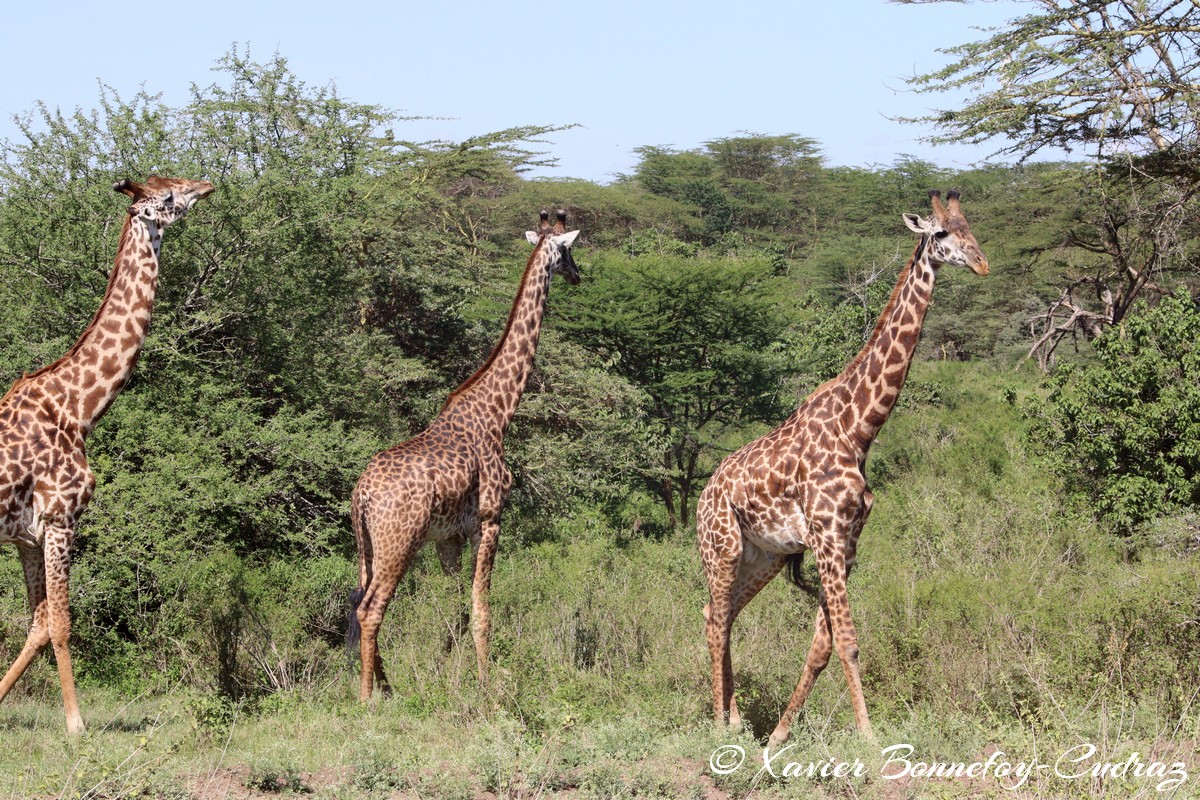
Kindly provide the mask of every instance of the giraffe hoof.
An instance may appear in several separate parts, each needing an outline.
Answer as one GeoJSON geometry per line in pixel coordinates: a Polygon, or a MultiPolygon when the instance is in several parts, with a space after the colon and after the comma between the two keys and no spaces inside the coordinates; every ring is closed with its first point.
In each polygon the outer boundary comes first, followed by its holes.
{"type": "Polygon", "coordinates": [[[787,742],[790,737],[790,731],[785,730],[781,733],[778,729],[771,734],[768,740],[767,747],[768,750],[776,750],[783,746],[787,742]]]}

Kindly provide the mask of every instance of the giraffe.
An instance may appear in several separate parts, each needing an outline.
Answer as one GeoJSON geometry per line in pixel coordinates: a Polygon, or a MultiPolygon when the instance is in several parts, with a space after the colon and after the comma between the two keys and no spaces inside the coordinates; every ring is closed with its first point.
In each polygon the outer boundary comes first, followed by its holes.
{"type": "Polygon", "coordinates": [[[799,681],[768,743],[776,747],[787,740],[793,719],[835,649],[842,664],[858,729],[868,739],[873,738],[861,683],[856,632],[850,614],[846,586],[860,534],[874,502],[863,471],[869,447],[885,423],[899,395],[916,348],[938,269],[944,265],[966,267],[981,277],[989,272],[988,264],[960,208],[958,191],[948,192],[945,206],[937,190],[930,192],[933,216],[903,215],[904,223],[920,238],[865,346],[839,375],[816,389],[781,426],[723,459],[699,498],[697,509],[698,543],[711,598],[704,608],[707,641],[711,657],[714,716],[718,724],[741,725],[733,690],[729,632],[738,613],[787,564],[796,583],[804,550],[813,550],[820,581],[814,635],[799,681]]]}
{"type": "Polygon", "coordinates": [[[471,603],[474,641],[480,682],[486,686],[490,614],[488,597],[502,511],[513,478],[503,459],[503,442],[533,365],[552,274],[561,271],[568,282],[577,286],[580,277],[570,250],[579,230],[565,232],[566,212],[560,209],[553,227],[543,210],[539,230],[525,233],[534,249],[528,260],[503,334],[484,364],[450,395],[436,419],[420,434],[376,455],[369,463],[352,494],[351,517],[359,552],[360,586],[352,594],[348,644],[359,643],[361,662],[360,701],[370,700],[373,675],[386,695],[390,692],[377,645],[377,632],[397,585],[422,545],[432,538],[444,573],[457,577],[461,571],[461,554],[467,539],[471,540],[474,560],[471,603]]]}
{"type": "Polygon", "coordinates": [[[24,646],[0,682],[1,702],[39,652],[52,643],[60,680],[68,733],[75,736],[85,730],[75,691],[69,648],[70,620],[68,590],[70,561],[75,527],[96,485],[85,455],[85,440],[129,379],[143,345],[156,291],[162,229],[182,217],[199,200],[215,190],[210,182],[151,177],[143,184],[124,179],[112,187],[132,199],[121,231],[116,258],[101,305],[80,338],[60,359],[18,379],[0,402],[0,543],[15,543],[21,559],[33,620],[24,646]]]}

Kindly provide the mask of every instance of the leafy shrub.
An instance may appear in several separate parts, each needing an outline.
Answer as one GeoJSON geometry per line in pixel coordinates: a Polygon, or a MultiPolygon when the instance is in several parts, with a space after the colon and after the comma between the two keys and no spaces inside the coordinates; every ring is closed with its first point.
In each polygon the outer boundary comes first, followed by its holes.
{"type": "Polygon", "coordinates": [[[1027,406],[1028,413],[1035,418],[1034,436],[1070,489],[1083,497],[1115,532],[1129,536],[1157,517],[1200,505],[1200,332],[1200,309],[1189,295],[1180,293],[1128,316],[1122,324],[1111,328],[1095,341],[1096,362],[1082,367],[1064,369],[1051,378],[1047,403],[1027,406]]]}

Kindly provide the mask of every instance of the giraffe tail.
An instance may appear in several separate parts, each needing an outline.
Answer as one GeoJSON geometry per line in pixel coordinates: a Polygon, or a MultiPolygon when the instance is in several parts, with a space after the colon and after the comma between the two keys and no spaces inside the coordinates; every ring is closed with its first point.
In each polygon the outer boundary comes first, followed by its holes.
{"type": "Polygon", "coordinates": [[[790,582],[815,599],[819,601],[819,585],[814,584],[804,573],[802,568],[804,551],[787,556],[787,577],[790,582]]]}
{"type": "Polygon", "coordinates": [[[366,592],[365,587],[360,587],[350,591],[347,615],[346,645],[348,656],[352,662],[357,656],[356,649],[359,643],[361,635],[361,630],[357,615],[357,610],[366,592]]]}
{"type": "Polygon", "coordinates": [[[350,592],[348,600],[346,639],[347,655],[352,664],[357,657],[357,649],[361,636],[361,629],[357,614],[358,609],[366,594],[367,586],[367,564],[369,541],[367,537],[366,522],[356,491],[352,500],[351,519],[359,551],[360,561],[360,585],[350,592]]]}

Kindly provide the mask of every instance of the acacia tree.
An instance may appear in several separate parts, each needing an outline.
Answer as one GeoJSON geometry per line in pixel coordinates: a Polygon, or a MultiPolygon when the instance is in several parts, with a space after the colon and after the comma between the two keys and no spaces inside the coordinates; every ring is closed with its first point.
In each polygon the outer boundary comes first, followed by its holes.
{"type": "MultiPolygon", "coordinates": [[[[455,186],[512,175],[534,159],[521,142],[543,129],[520,128],[460,143],[403,144],[387,128],[397,117],[384,109],[342,99],[331,86],[306,86],[279,55],[262,64],[235,50],[218,60],[218,82],[193,89],[190,103],[177,109],[143,91],[127,101],[103,87],[98,109],[65,115],[42,105],[18,121],[20,137],[0,144],[0,304],[10,310],[0,328],[0,380],[54,360],[79,335],[102,298],[126,202],[110,188],[115,180],[154,173],[210,178],[218,188],[208,204],[173,229],[164,251],[153,320],[138,371],[89,441],[89,457],[99,485],[77,542],[75,566],[85,590],[75,604],[81,677],[150,675],[174,660],[178,648],[193,653],[195,680],[209,673],[223,692],[287,685],[279,674],[320,662],[305,630],[334,634],[341,612],[327,613],[327,598],[344,596],[353,548],[344,508],[354,481],[371,454],[428,419],[455,380],[495,337],[469,316],[460,297],[483,294],[478,285],[508,274],[513,259],[457,258],[481,248],[451,222],[455,186]],[[444,343],[465,333],[481,342],[455,351],[444,343]]],[[[534,431],[570,425],[576,438],[602,439],[608,429],[551,408],[525,425],[534,431]]],[[[623,385],[576,392],[588,401],[623,408],[623,385]]],[[[0,624],[28,613],[0,589],[0,624]]],[[[590,481],[596,467],[567,460],[560,470],[590,481]]],[[[574,376],[564,369],[550,378],[564,384],[574,376]]]]}
{"type": "Polygon", "coordinates": [[[794,134],[771,136],[747,133],[741,136],[716,139],[705,142],[703,148],[689,151],[653,146],[636,148],[640,161],[632,180],[652,194],[676,200],[692,210],[700,224],[696,234],[701,241],[712,245],[735,231],[740,236],[751,230],[760,237],[769,231],[786,234],[802,233],[811,235],[820,216],[815,209],[820,194],[822,161],[816,140],[794,134]]]}
{"type": "Polygon", "coordinates": [[[1030,322],[1035,341],[1029,351],[1044,369],[1052,367],[1055,350],[1066,337],[1077,336],[1090,340],[1128,315],[1138,297],[1160,298],[1179,277],[1195,275],[1194,257],[1188,246],[1196,218],[1196,194],[1200,186],[1200,143],[1198,139],[1200,79],[1200,5],[1188,0],[1028,0],[1032,11],[982,40],[943,50],[954,59],[941,70],[915,76],[909,81],[920,93],[967,89],[970,98],[962,107],[908,120],[933,123],[940,131],[931,142],[1004,140],[996,154],[1025,160],[1035,155],[1084,152],[1090,167],[1079,174],[1079,213],[1056,239],[1038,248],[1041,252],[1077,250],[1059,291],[1045,311],[1030,322]]]}
{"type": "Polygon", "coordinates": [[[792,371],[783,341],[791,318],[773,299],[773,271],[766,259],[748,260],[645,255],[630,259],[606,252],[598,255],[589,267],[589,286],[564,311],[558,326],[569,336],[603,357],[614,371],[646,394],[645,408],[653,431],[648,438],[662,443],[658,470],[647,464],[636,467],[648,490],[663,500],[671,527],[688,523],[700,485],[705,480],[727,432],[757,422],[776,424],[789,407],[781,387],[792,371]]]}

